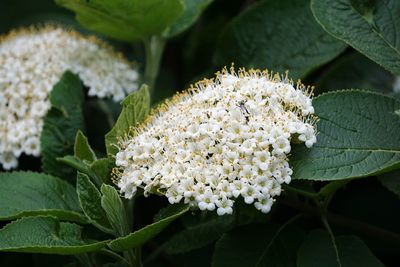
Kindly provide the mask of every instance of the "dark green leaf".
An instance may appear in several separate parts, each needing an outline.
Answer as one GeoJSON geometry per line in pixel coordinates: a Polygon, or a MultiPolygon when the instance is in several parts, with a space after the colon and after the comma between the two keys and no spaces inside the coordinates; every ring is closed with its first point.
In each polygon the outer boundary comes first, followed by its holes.
{"type": "Polygon", "coordinates": [[[101,195],[96,186],[92,183],[87,175],[82,173],[78,172],[77,179],[77,192],[80,204],[81,207],[84,213],[91,223],[101,230],[107,233],[112,233],[111,227],[108,221],[106,214],[101,205],[101,195]]]}
{"type": "Polygon", "coordinates": [[[316,87],[318,93],[335,90],[339,90],[343,88],[362,88],[366,90],[378,91],[384,93],[388,93],[393,91],[394,78],[392,74],[377,64],[364,56],[356,52],[353,53],[345,56],[333,64],[318,77],[316,87]]]}
{"type": "Polygon", "coordinates": [[[270,224],[262,225],[250,225],[236,229],[224,235],[216,244],[213,258],[212,267],[221,267],[225,266],[236,267],[246,267],[291,266],[295,266],[296,261],[297,251],[303,239],[303,233],[296,228],[290,227],[286,227],[280,228],[276,225],[270,224]]]}
{"type": "Polygon", "coordinates": [[[108,132],[105,138],[107,153],[109,154],[114,155],[118,152],[116,146],[118,142],[118,139],[124,137],[124,135],[128,133],[130,127],[133,127],[144,120],[150,109],[150,96],[147,84],[142,86],[139,91],[133,93],[127,96],[122,102],[122,110],[120,115],[116,123],[109,133],[108,132]]]}
{"type": "Polygon", "coordinates": [[[115,0],[111,1],[95,0],[88,1],[86,0],[56,0],[56,3],[75,12],[77,20],[85,27],[89,29],[103,34],[109,37],[129,42],[146,38],[152,35],[161,33],[176,20],[183,10],[183,3],[179,0],[148,0],[144,1],[140,0],[115,0]]]}
{"type": "Polygon", "coordinates": [[[221,237],[224,233],[232,229],[235,225],[236,221],[236,217],[233,215],[227,215],[225,216],[220,216],[214,217],[209,220],[196,224],[172,236],[172,238],[167,241],[165,247],[166,247],[165,251],[170,254],[186,253],[186,252],[203,247],[215,241],[221,237]]]}
{"type": "Polygon", "coordinates": [[[120,236],[124,236],[129,232],[129,228],[127,224],[127,215],[123,204],[115,188],[109,185],[103,184],[101,187],[101,191],[103,195],[101,199],[101,205],[106,214],[107,218],[115,233],[120,236]]]}
{"type": "Polygon", "coordinates": [[[73,154],[74,143],[76,134],[79,130],[84,128],[84,120],[82,112],[82,106],[84,97],[81,83],[78,77],[70,72],[66,72],[58,83],[54,87],[50,95],[50,100],[52,107],[45,117],[43,129],[41,136],[41,145],[42,167],[45,172],[52,174],[65,179],[72,180],[75,175],[74,171],[70,167],[66,166],[61,162],[57,161],[57,158],[62,157],[69,154],[73,154]]]}
{"type": "Polygon", "coordinates": [[[220,37],[215,56],[216,63],[220,65],[229,65],[233,62],[239,66],[263,69],[267,67],[275,71],[289,70],[291,78],[301,78],[314,69],[333,59],[345,49],[346,45],[327,34],[313,18],[309,6],[309,0],[282,0],[278,1],[262,1],[254,5],[234,20],[227,28],[220,37]]]}
{"type": "Polygon", "coordinates": [[[380,182],[389,190],[396,194],[396,195],[400,197],[400,171],[398,170],[396,171],[384,174],[379,177],[380,182]]]}
{"type": "Polygon", "coordinates": [[[400,43],[397,41],[400,37],[400,1],[396,0],[362,1],[358,0],[312,0],[311,3],[312,10],[317,20],[324,28],[328,32],[334,36],[346,42],[353,47],[390,71],[396,74],[400,74],[400,43]]]}
{"type": "Polygon", "coordinates": [[[178,211],[174,214],[168,217],[162,219],[149,225],[128,235],[114,240],[107,245],[112,249],[116,251],[122,251],[127,250],[141,246],[154,237],[170,224],[173,221],[185,213],[189,210],[189,206],[185,205],[178,211]]]}
{"type": "Polygon", "coordinates": [[[169,28],[165,34],[168,38],[176,35],[184,31],[197,21],[204,9],[206,9],[213,0],[183,0],[184,4],[184,10],[182,14],[178,18],[169,28]]]}
{"type": "Polygon", "coordinates": [[[49,175],[30,172],[13,172],[11,173],[4,173],[0,174],[0,220],[11,220],[25,216],[40,215],[51,215],[59,217],[60,219],[81,222],[87,221],[81,212],[77,195],[72,185],[58,178],[49,175]]]}
{"type": "Polygon", "coordinates": [[[82,237],[81,227],[75,224],[70,223],[60,222],[55,218],[50,216],[40,216],[36,217],[26,217],[13,222],[7,225],[0,230],[0,251],[24,252],[35,253],[60,254],[76,254],[89,252],[99,250],[105,246],[107,241],[100,242],[89,240],[84,240],[82,237]]]}
{"type": "Polygon", "coordinates": [[[366,267],[385,267],[372,253],[362,240],[355,236],[340,236],[335,238],[335,241],[338,252],[338,258],[336,255],[332,241],[327,232],[322,230],[314,230],[306,237],[298,253],[297,267],[310,267],[319,266],[322,262],[324,267],[357,267],[361,266],[366,267]]]}
{"type": "Polygon", "coordinates": [[[91,147],[90,146],[86,137],[83,133],[79,130],[76,135],[74,149],[74,154],[75,156],[83,161],[86,161],[91,163],[97,159],[95,154],[91,147]]]}
{"type": "Polygon", "coordinates": [[[392,98],[372,92],[350,90],[327,93],[315,98],[313,102],[316,114],[320,119],[317,128],[318,132],[316,144],[309,150],[302,145],[294,147],[290,161],[294,171],[293,178],[297,179],[320,180],[336,180],[362,177],[374,175],[400,167],[400,116],[396,115],[395,111],[400,109],[400,102],[392,98]]]}

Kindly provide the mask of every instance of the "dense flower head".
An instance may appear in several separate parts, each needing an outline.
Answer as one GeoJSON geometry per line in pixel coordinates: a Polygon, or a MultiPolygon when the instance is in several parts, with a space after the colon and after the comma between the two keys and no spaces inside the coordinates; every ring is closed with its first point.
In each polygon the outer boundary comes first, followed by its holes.
{"type": "Polygon", "coordinates": [[[125,197],[130,198],[135,194],[138,188],[143,188],[145,194],[156,193],[165,195],[171,204],[183,201],[202,210],[216,210],[219,215],[232,213],[235,199],[241,196],[247,204],[252,204],[263,213],[269,212],[275,197],[281,194],[281,184],[290,182],[292,173],[288,160],[288,155],[291,150],[291,141],[304,142],[307,147],[311,147],[316,141],[316,133],[314,111],[311,98],[312,90],[298,82],[296,86],[285,77],[265,71],[253,70],[247,71],[243,69],[237,72],[232,69],[219,72],[214,80],[206,80],[198,83],[187,92],[176,96],[162,107],[131,135],[121,139],[116,157],[115,181],[125,197]]]}
{"type": "Polygon", "coordinates": [[[39,140],[43,125],[43,119],[50,107],[49,95],[54,85],[58,82],[65,71],[69,70],[79,76],[85,86],[89,88],[88,95],[102,97],[111,97],[116,101],[123,99],[125,95],[137,89],[137,81],[138,75],[132,64],[122,58],[122,56],[94,37],[85,37],[75,32],[57,27],[48,26],[40,29],[32,28],[20,30],[0,38],[0,165],[5,169],[15,168],[18,163],[18,157],[23,153],[36,156],[40,155],[40,145],[39,140]]]}

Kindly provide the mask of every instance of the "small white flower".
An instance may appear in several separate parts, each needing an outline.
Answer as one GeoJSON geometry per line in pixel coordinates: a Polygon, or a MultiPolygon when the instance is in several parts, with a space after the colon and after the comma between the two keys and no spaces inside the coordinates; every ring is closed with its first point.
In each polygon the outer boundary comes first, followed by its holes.
{"type": "MultiPolygon", "coordinates": [[[[1,115],[0,130],[0,165],[5,169],[15,168],[18,164],[18,157],[23,153],[28,155],[39,156],[40,152],[40,146],[39,142],[43,124],[43,119],[50,108],[49,95],[54,86],[60,79],[65,71],[69,70],[78,75],[88,89],[90,96],[105,97],[111,97],[116,101],[120,101],[129,93],[137,89],[138,72],[132,68],[132,64],[123,59],[121,55],[116,53],[107,45],[93,37],[89,38],[72,31],[54,27],[46,27],[42,29],[28,29],[12,32],[9,36],[1,37],[0,50],[0,113],[9,115],[1,115]]],[[[124,166],[128,167],[128,161],[119,161],[124,166]]]]}
{"type": "Polygon", "coordinates": [[[121,177],[117,184],[126,197],[128,188],[137,180],[132,174],[139,169],[146,178],[138,187],[143,188],[146,195],[161,188],[170,203],[185,202],[201,210],[216,210],[218,215],[232,214],[234,199],[242,196],[246,204],[252,204],[263,213],[269,212],[275,197],[281,194],[281,184],[290,182],[292,173],[288,161],[292,137],[299,135],[298,139],[310,146],[316,142],[314,118],[309,114],[313,114],[309,90],[300,85],[296,88],[290,83],[284,82],[266,72],[241,70],[238,74],[224,70],[214,81],[201,82],[187,94],[177,96],[144,124],[138,134],[126,140],[119,145],[119,152],[116,157],[116,164],[121,177]]]}

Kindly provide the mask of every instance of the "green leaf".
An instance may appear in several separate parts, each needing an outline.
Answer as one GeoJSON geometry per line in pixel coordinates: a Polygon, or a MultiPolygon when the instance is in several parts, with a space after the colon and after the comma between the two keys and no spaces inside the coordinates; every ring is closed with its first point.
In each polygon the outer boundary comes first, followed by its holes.
{"type": "Polygon", "coordinates": [[[197,21],[201,14],[214,0],[183,0],[184,4],[184,10],[182,14],[178,18],[165,32],[165,36],[170,38],[179,34],[186,30],[191,26],[197,21]]]}
{"type": "Polygon", "coordinates": [[[133,93],[127,96],[122,102],[122,110],[115,125],[111,130],[105,137],[106,146],[108,154],[115,155],[118,151],[116,147],[119,138],[121,138],[128,133],[130,127],[133,127],[143,121],[149,112],[150,108],[150,96],[149,91],[147,85],[142,85],[139,91],[133,93]]]}
{"type": "Polygon", "coordinates": [[[85,27],[96,32],[103,34],[109,37],[129,42],[138,40],[142,40],[152,35],[159,34],[163,32],[166,28],[174,22],[183,11],[183,4],[181,0],[148,0],[144,1],[140,0],[115,0],[111,1],[97,0],[56,0],[56,3],[75,12],[77,20],[85,27]]]}
{"type": "Polygon", "coordinates": [[[327,93],[316,97],[313,101],[315,112],[320,120],[317,126],[318,133],[317,142],[310,150],[303,145],[299,145],[293,148],[290,164],[293,168],[293,179],[322,180],[337,180],[364,177],[379,174],[400,167],[400,116],[396,115],[395,111],[400,109],[400,102],[392,98],[377,93],[354,90],[327,93]]]}
{"type": "Polygon", "coordinates": [[[310,267],[319,266],[322,262],[324,267],[357,267],[361,266],[366,267],[385,267],[372,253],[362,240],[355,236],[340,236],[335,238],[336,244],[338,251],[338,258],[336,255],[332,241],[327,232],[322,230],[315,230],[308,234],[300,248],[298,254],[297,267],[310,267]]]}
{"type": "Polygon", "coordinates": [[[84,98],[83,89],[79,77],[70,72],[66,72],[55,86],[50,94],[50,100],[52,107],[44,119],[44,124],[41,136],[41,145],[42,167],[45,172],[65,179],[72,180],[75,175],[73,170],[57,160],[57,158],[73,153],[75,138],[76,134],[79,130],[84,128],[84,120],[82,111],[82,107],[84,98]]]}
{"type": "Polygon", "coordinates": [[[285,226],[280,228],[276,225],[271,224],[249,225],[244,227],[238,228],[224,235],[216,244],[211,267],[221,267],[225,266],[236,267],[286,266],[295,266],[298,247],[300,246],[304,236],[302,232],[296,228],[285,226]]]}
{"type": "Polygon", "coordinates": [[[187,228],[180,232],[172,236],[166,243],[165,248],[165,252],[169,254],[174,254],[185,253],[189,251],[203,247],[215,241],[221,237],[224,233],[232,229],[236,224],[236,217],[233,215],[228,215],[226,216],[218,216],[195,225],[187,228]]]}
{"type": "Polygon", "coordinates": [[[78,172],[77,179],[77,192],[79,200],[80,205],[84,213],[89,220],[89,222],[101,230],[107,233],[113,233],[104,210],[101,205],[101,195],[99,191],[94,184],[90,181],[89,177],[85,174],[78,172]]]}
{"type": "Polygon", "coordinates": [[[395,194],[400,197],[400,171],[398,170],[396,170],[396,171],[384,174],[379,177],[378,178],[382,185],[395,194]]]}
{"type": "Polygon", "coordinates": [[[139,247],[141,246],[154,237],[170,224],[174,220],[181,216],[189,210],[189,206],[185,205],[179,210],[174,214],[168,217],[164,218],[130,234],[116,239],[110,242],[108,245],[110,248],[116,251],[123,251],[139,247]]]}
{"type": "Polygon", "coordinates": [[[354,52],[343,57],[336,61],[331,65],[318,77],[316,85],[316,91],[319,93],[326,91],[339,90],[343,88],[362,88],[366,90],[378,91],[384,93],[388,93],[393,91],[393,75],[377,64],[361,54],[357,52],[354,52]]]}
{"type": "Polygon", "coordinates": [[[127,223],[127,215],[123,204],[115,188],[109,185],[103,184],[101,187],[101,191],[103,195],[101,199],[101,205],[106,214],[111,226],[115,233],[121,236],[128,234],[129,230],[127,223]]]}
{"type": "Polygon", "coordinates": [[[59,222],[56,218],[49,216],[40,216],[36,217],[26,217],[13,222],[7,225],[0,230],[0,251],[22,252],[35,253],[60,254],[66,255],[83,253],[100,250],[101,248],[105,247],[107,241],[100,242],[91,240],[84,240],[82,237],[82,227],[71,223],[59,222]]]}
{"type": "Polygon", "coordinates": [[[344,41],[360,52],[364,54],[393,73],[400,74],[400,43],[397,41],[400,37],[400,1],[396,0],[365,1],[355,0],[311,0],[311,7],[315,17],[325,30],[337,38],[344,41]]]}
{"type": "Polygon", "coordinates": [[[97,159],[95,154],[88,142],[88,140],[84,134],[79,130],[76,135],[74,147],[74,155],[78,158],[84,161],[91,163],[97,159]]]}
{"type": "Polygon", "coordinates": [[[14,172],[10,173],[0,173],[0,220],[11,220],[25,216],[42,215],[49,215],[56,216],[63,220],[69,220],[79,222],[86,222],[85,218],[81,212],[78,199],[74,187],[70,184],[56,177],[40,173],[26,172],[14,172]]]}
{"type": "Polygon", "coordinates": [[[252,6],[232,21],[222,34],[219,39],[214,59],[218,65],[229,65],[233,62],[241,67],[256,68],[269,68],[274,71],[289,71],[292,78],[302,78],[311,71],[333,59],[345,49],[346,45],[327,34],[313,18],[309,6],[309,0],[281,0],[279,1],[262,1],[252,6]]]}
{"type": "Polygon", "coordinates": [[[102,158],[93,162],[90,166],[91,169],[98,178],[100,178],[103,183],[110,183],[111,181],[110,177],[111,177],[112,168],[114,167],[114,162],[112,158],[102,158]]]}

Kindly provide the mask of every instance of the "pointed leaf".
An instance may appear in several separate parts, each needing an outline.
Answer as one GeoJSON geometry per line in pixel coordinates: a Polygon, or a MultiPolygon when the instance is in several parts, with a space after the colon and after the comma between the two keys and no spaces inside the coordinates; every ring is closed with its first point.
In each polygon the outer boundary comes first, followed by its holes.
{"type": "Polygon", "coordinates": [[[99,250],[105,246],[107,241],[100,242],[91,240],[84,240],[82,237],[82,227],[71,223],[59,222],[55,217],[47,216],[39,216],[37,217],[26,217],[13,222],[3,227],[0,231],[0,251],[22,252],[35,253],[60,254],[66,255],[84,253],[99,250]]]}
{"type": "Polygon", "coordinates": [[[11,173],[4,173],[0,174],[0,220],[11,220],[25,216],[40,215],[52,215],[64,220],[68,220],[80,222],[86,222],[86,219],[81,212],[77,195],[72,185],[56,177],[40,173],[26,172],[13,172],[11,173]]]}
{"type": "Polygon", "coordinates": [[[324,31],[312,16],[308,0],[280,0],[278,1],[261,1],[253,5],[232,21],[219,38],[214,59],[218,65],[229,65],[233,62],[241,67],[256,68],[264,69],[269,68],[275,71],[289,71],[291,78],[295,79],[303,77],[311,71],[333,59],[345,49],[346,45],[342,42],[334,38],[324,31]]]}
{"type": "Polygon", "coordinates": [[[72,180],[75,176],[74,170],[58,161],[57,158],[73,153],[75,138],[77,132],[84,128],[84,120],[82,111],[83,99],[84,99],[83,90],[79,77],[67,71],[55,86],[50,94],[50,100],[52,107],[45,117],[43,129],[41,136],[41,144],[42,166],[43,170],[48,173],[65,179],[72,180]]]}
{"type": "Polygon", "coordinates": [[[83,0],[56,0],[56,3],[75,12],[77,20],[85,27],[89,29],[119,40],[130,42],[146,38],[155,34],[159,34],[176,20],[183,10],[183,5],[181,0],[170,0],[166,1],[162,0],[116,0],[112,1],[94,0],[89,1],[83,0]]]}
{"type": "Polygon", "coordinates": [[[297,267],[310,267],[319,266],[322,262],[324,267],[357,267],[361,266],[366,267],[385,267],[372,253],[362,240],[355,236],[340,236],[335,238],[336,246],[338,250],[339,259],[336,255],[331,238],[327,232],[322,230],[314,230],[306,237],[298,252],[297,267]]]}
{"type": "Polygon", "coordinates": [[[236,229],[224,235],[216,244],[212,263],[212,267],[220,267],[224,266],[237,267],[244,267],[295,266],[298,247],[299,247],[303,239],[304,234],[296,228],[286,226],[280,228],[276,225],[270,224],[265,225],[250,225],[236,229]]]}
{"type": "Polygon", "coordinates": [[[109,223],[106,215],[101,205],[101,195],[99,191],[94,184],[90,181],[89,177],[85,174],[78,172],[77,179],[77,192],[79,200],[80,205],[84,213],[91,223],[101,230],[107,233],[113,233],[113,232],[109,223]]]}
{"type": "Polygon", "coordinates": [[[377,93],[353,90],[326,93],[317,97],[313,100],[316,115],[319,117],[317,143],[310,149],[300,146],[294,147],[290,161],[293,168],[293,178],[297,179],[320,180],[335,180],[356,178],[374,175],[392,170],[400,167],[400,117],[395,112],[400,109],[400,102],[392,98],[377,93]]]}
{"type": "Polygon", "coordinates": [[[328,32],[334,36],[344,41],[357,50],[392,72],[398,75],[400,74],[400,42],[396,41],[400,38],[400,1],[396,0],[362,1],[348,0],[311,0],[311,7],[314,15],[317,20],[324,28],[328,32]]]}
{"type": "Polygon", "coordinates": [[[115,188],[109,185],[103,184],[101,187],[101,191],[103,195],[101,199],[101,205],[106,214],[107,218],[115,233],[116,233],[120,236],[126,235],[129,231],[127,224],[127,215],[124,206],[118,193],[115,188]]]}
{"type": "Polygon", "coordinates": [[[189,210],[189,206],[185,205],[178,211],[177,209],[176,213],[151,224],[126,236],[111,241],[108,245],[110,248],[116,251],[123,251],[127,250],[141,246],[154,237],[170,224],[173,221],[181,216],[189,210]]]}
{"type": "Polygon", "coordinates": [[[74,149],[74,155],[78,158],[84,161],[87,161],[91,163],[97,159],[95,154],[88,142],[88,140],[84,134],[79,130],[76,135],[74,149]]]}
{"type": "Polygon", "coordinates": [[[150,109],[150,96],[147,84],[142,86],[139,91],[133,93],[126,97],[122,102],[122,110],[120,115],[116,123],[109,133],[108,132],[105,138],[107,151],[108,154],[115,155],[117,152],[117,148],[114,146],[118,143],[118,139],[124,137],[124,135],[128,133],[130,127],[133,127],[143,121],[148,113],[150,109]]]}

